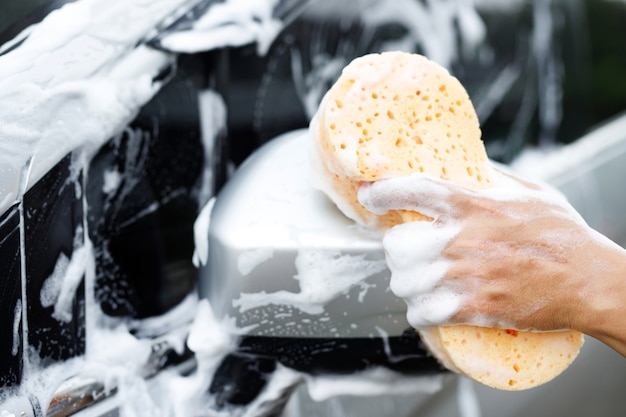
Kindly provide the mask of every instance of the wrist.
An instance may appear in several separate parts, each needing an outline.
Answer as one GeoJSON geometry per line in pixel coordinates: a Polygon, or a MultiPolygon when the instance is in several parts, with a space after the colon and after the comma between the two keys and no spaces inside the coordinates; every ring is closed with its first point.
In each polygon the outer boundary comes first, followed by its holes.
{"type": "Polygon", "coordinates": [[[624,356],[626,356],[626,250],[602,236],[598,244],[598,249],[591,252],[590,260],[585,288],[579,295],[581,308],[577,318],[576,329],[603,342],[624,356]]]}

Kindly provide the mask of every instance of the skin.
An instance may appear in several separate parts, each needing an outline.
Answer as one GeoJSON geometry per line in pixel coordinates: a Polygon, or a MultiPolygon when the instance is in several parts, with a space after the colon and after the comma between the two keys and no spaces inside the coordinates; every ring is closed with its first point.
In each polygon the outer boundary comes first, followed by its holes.
{"type": "Polygon", "coordinates": [[[497,172],[500,185],[491,190],[471,191],[450,183],[419,174],[362,185],[358,195],[361,203],[378,214],[391,209],[413,210],[428,215],[434,219],[429,225],[435,233],[449,225],[460,226],[460,231],[446,244],[439,257],[450,265],[432,291],[448,291],[460,296],[460,305],[454,313],[439,324],[468,324],[540,330],[575,329],[596,338],[626,357],[626,251],[587,225],[565,199],[545,187],[523,181],[503,172],[497,172]]]}

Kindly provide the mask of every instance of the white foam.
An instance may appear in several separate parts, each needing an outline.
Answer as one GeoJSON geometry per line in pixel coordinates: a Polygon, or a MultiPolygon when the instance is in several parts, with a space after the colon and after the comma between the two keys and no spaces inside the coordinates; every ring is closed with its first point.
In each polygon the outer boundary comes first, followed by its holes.
{"type": "MultiPolygon", "coordinates": [[[[435,219],[445,214],[450,214],[454,213],[454,207],[447,202],[447,198],[450,194],[450,185],[434,177],[423,174],[415,174],[408,176],[399,177],[391,180],[382,180],[361,185],[358,192],[358,201],[374,214],[382,215],[391,210],[407,210],[416,211],[435,219]]],[[[458,187],[459,191],[464,192],[469,191],[458,187]]]]}
{"type": "Polygon", "coordinates": [[[190,350],[194,352],[197,363],[196,371],[188,376],[173,375],[164,381],[165,392],[173,394],[162,399],[162,401],[166,402],[175,416],[183,416],[196,415],[199,411],[208,412],[210,406],[205,402],[210,401],[206,395],[213,376],[222,358],[235,349],[235,343],[238,332],[229,320],[220,321],[216,318],[208,301],[204,299],[199,302],[196,314],[190,329],[187,344],[190,350]]]}
{"type": "Polygon", "coordinates": [[[457,234],[460,230],[459,226],[438,227],[426,222],[412,222],[399,225],[390,230],[384,237],[383,242],[387,256],[387,264],[392,272],[391,289],[397,295],[403,297],[410,293],[423,293],[433,290],[446,271],[449,265],[448,261],[441,259],[441,254],[445,248],[457,234]]]}
{"type": "Polygon", "coordinates": [[[361,255],[346,255],[335,251],[313,250],[309,249],[300,251],[295,261],[297,275],[293,277],[298,281],[300,289],[298,293],[283,291],[268,293],[264,291],[256,293],[244,293],[238,298],[233,301],[233,305],[238,308],[241,313],[254,308],[275,304],[292,306],[310,314],[320,314],[324,312],[324,305],[350,289],[365,279],[385,269],[385,260],[367,260],[361,255]]]}
{"type": "MultiPolygon", "coordinates": [[[[89,154],[96,151],[100,145],[120,131],[160,87],[151,80],[172,59],[165,54],[140,46],[134,49],[126,47],[133,46],[164,17],[185,0],[158,0],[147,3],[142,0],[85,0],[69,3],[51,13],[19,37],[25,40],[17,47],[0,56],[0,148],[0,170],[4,173],[0,178],[1,199],[3,207],[12,202],[6,200],[10,192],[15,200],[36,182],[53,166],[71,151],[81,150],[89,154]],[[27,180],[19,190],[15,180],[21,178],[23,168],[28,172],[27,180]]],[[[88,156],[78,159],[82,164],[88,156]]]]}
{"type": "Polygon", "coordinates": [[[195,21],[189,30],[175,32],[164,37],[160,42],[164,47],[174,52],[193,53],[227,47],[233,47],[256,43],[259,54],[264,55],[274,39],[283,27],[283,23],[273,17],[273,11],[278,0],[270,0],[250,2],[249,0],[228,0],[224,2],[212,5],[205,14],[195,21]]]}
{"type": "Polygon", "coordinates": [[[215,193],[214,179],[215,175],[214,170],[224,161],[215,160],[221,156],[215,154],[216,142],[224,138],[225,134],[227,112],[226,105],[223,98],[216,92],[212,90],[203,90],[198,95],[198,99],[202,144],[203,142],[204,160],[204,166],[198,200],[201,205],[206,204],[215,193]]]}
{"type": "Polygon", "coordinates": [[[54,306],[53,317],[62,322],[69,322],[72,318],[72,308],[74,300],[76,296],[76,291],[82,280],[85,274],[88,259],[91,255],[91,250],[90,241],[87,240],[85,244],[79,246],[76,242],[83,240],[83,230],[81,226],[76,230],[74,249],[70,260],[64,253],[60,253],[52,273],[44,282],[40,294],[40,301],[42,306],[47,307],[54,306]]]}
{"type": "Polygon", "coordinates": [[[254,249],[242,252],[239,256],[237,260],[237,266],[239,271],[242,276],[245,276],[249,274],[259,265],[272,258],[275,251],[270,247],[262,248],[254,249]]]}
{"type": "Polygon", "coordinates": [[[121,173],[117,170],[113,169],[103,171],[103,184],[102,189],[103,193],[107,194],[113,192],[118,189],[122,181],[122,177],[121,173]]]}
{"type": "Polygon", "coordinates": [[[177,352],[181,353],[185,343],[184,336],[181,340],[181,333],[185,334],[188,330],[190,320],[195,317],[199,302],[197,293],[191,292],[180,303],[168,310],[166,314],[139,319],[128,320],[128,327],[134,329],[134,334],[141,338],[154,338],[167,339],[170,345],[175,348],[177,352]],[[168,335],[172,336],[170,339],[168,335]]]}
{"type": "Polygon", "coordinates": [[[406,209],[420,212],[434,218],[434,222],[425,221],[409,222],[394,227],[385,233],[383,244],[385,249],[387,264],[391,272],[390,288],[395,295],[404,299],[407,304],[407,318],[410,324],[415,327],[446,322],[457,312],[460,305],[460,295],[453,290],[446,287],[438,287],[448,270],[451,263],[442,256],[443,251],[461,230],[461,226],[452,216],[455,211],[447,200],[449,193],[448,189],[432,178],[421,175],[379,182],[362,187],[359,193],[359,201],[374,213],[383,214],[392,209],[406,209]]]}
{"type": "Polygon", "coordinates": [[[194,223],[194,252],[192,260],[195,266],[199,267],[207,264],[209,253],[209,242],[208,240],[211,214],[215,203],[215,198],[212,198],[201,210],[194,223]]]}
{"type": "Polygon", "coordinates": [[[60,321],[69,322],[72,318],[71,308],[76,297],[76,291],[84,276],[87,260],[91,253],[91,248],[85,245],[79,248],[75,249],[70,260],[62,280],[62,285],[54,306],[54,310],[53,317],[60,321]]]}
{"type": "Polygon", "coordinates": [[[44,282],[40,294],[40,302],[43,307],[49,307],[54,305],[59,296],[65,272],[69,264],[69,258],[62,252],[57,259],[54,269],[48,278],[44,282]]]}
{"type": "Polygon", "coordinates": [[[11,353],[14,357],[18,354],[20,346],[22,342],[21,337],[19,330],[19,326],[21,322],[22,316],[22,303],[21,299],[18,299],[15,306],[14,310],[13,327],[13,340],[11,353]]]}

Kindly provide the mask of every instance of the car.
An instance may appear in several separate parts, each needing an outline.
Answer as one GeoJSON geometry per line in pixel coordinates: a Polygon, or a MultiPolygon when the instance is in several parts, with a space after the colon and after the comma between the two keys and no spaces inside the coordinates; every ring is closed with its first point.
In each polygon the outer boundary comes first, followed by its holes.
{"type": "Polygon", "coordinates": [[[593,227],[626,245],[625,197],[614,191],[626,167],[625,104],[615,93],[622,84],[605,85],[606,74],[620,73],[619,48],[619,36],[607,35],[625,12],[610,2],[579,1],[546,3],[518,0],[505,7],[489,1],[465,2],[282,0],[251,3],[240,0],[77,0],[32,0],[9,3],[0,15],[0,309],[0,414],[41,416],[182,415],[220,412],[232,415],[339,415],[449,416],[453,415],[518,416],[529,414],[614,415],[622,406],[620,389],[626,381],[626,361],[592,338],[564,376],[542,387],[516,394],[495,391],[454,375],[441,366],[406,322],[403,303],[387,291],[384,257],[379,239],[359,232],[320,194],[306,186],[306,126],[325,92],[349,60],[371,51],[405,49],[428,54],[452,70],[467,87],[479,115],[488,155],[523,173],[535,175],[559,187],[593,227]],[[293,307],[298,290],[296,258],[303,247],[294,245],[293,235],[338,248],[320,263],[347,256],[368,260],[371,269],[350,278],[319,306],[293,307]],[[288,208],[277,218],[275,207],[241,214],[241,205],[256,208],[269,193],[288,208]],[[585,60],[587,42],[605,42],[607,55],[585,60]],[[294,206],[310,214],[307,218],[291,217],[294,206]],[[592,101],[586,93],[591,87],[602,93],[592,101]],[[310,224],[323,234],[310,235],[310,224]],[[587,17],[593,30],[584,33],[587,17]],[[280,241],[284,229],[291,238],[280,241]]]}

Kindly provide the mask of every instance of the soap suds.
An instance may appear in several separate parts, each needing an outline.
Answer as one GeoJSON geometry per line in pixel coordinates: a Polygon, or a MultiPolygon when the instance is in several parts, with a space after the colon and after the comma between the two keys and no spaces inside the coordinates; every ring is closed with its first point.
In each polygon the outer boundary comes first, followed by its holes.
{"type": "Polygon", "coordinates": [[[197,217],[194,223],[194,245],[193,264],[197,267],[199,267],[207,264],[209,253],[209,239],[208,241],[211,214],[215,203],[215,198],[211,198],[204,206],[197,217]]]}
{"type": "Polygon", "coordinates": [[[224,2],[212,5],[205,14],[195,21],[189,30],[181,30],[165,36],[161,41],[162,46],[173,52],[184,53],[196,53],[226,47],[235,47],[255,43],[259,54],[264,55],[284,25],[280,20],[274,18],[273,11],[277,3],[277,0],[251,2],[247,0],[228,0],[224,2]]]}
{"type": "Polygon", "coordinates": [[[120,1],[86,0],[67,4],[51,13],[38,24],[28,29],[28,37],[18,47],[0,56],[0,137],[0,164],[3,174],[0,184],[0,190],[12,190],[13,186],[5,183],[21,176],[21,171],[26,167],[28,173],[27,182],[19,192],[23,193],[40,179],[48,170],[69,153],[75,150],[83,150],[86,154],[83,160],[98,149],[100,145],[123,129],[133,118],[141,106],[151,98],[161,85],[152,81],[161,68],[172,63],[172,58],[163,53],[140,46],[131,51],[123,45],[134,45],[164,17],[184,0],[157,0],[148,4],[142,0],[120,1]],[[108,10],[104,14],[97,10],[108,10]]]}
{"type": "Polygon", "coordinates": [[[237,260],[237,266],[239,271],[242,276],[245,276],[249,274],[259,265],[268,260],[272,258],[274,253],[273,249],[268,247],[269,248],[260,248],[246,251],[240,254],[237,260]]]}
{"type": "Polygon", "coordinates": [[[214,171],[219,165],[224,163],[224,161],[218,160],[219,156],[215,151],[218,141],[223,140],[226,135],[225,131],[226,127],[227,111],[226,104],[221,96],[216,92],[212,90],[203,90],[198,95],[198,101],[200,118],[201,136],[203,145],[204,159],[204,166],[198,200],[200,205],[204,205],[215,195],[215,175],[214,171]]]}
{"type": "Polygon", "coordinates": [[[86,270],[88,257],[90,257],[92,249],[88,240],[83,246],[79,243],[83,238],[83,228],[78,226],[75,236],[74,249],[69,260],[65,253],[60,253],[52,273],[44,282],[40,294],[40,302],[43,307],[49,307],[54,306],[53,317],[62,322],[69,322],[72,318],[72,314],[71,310],[76,295],[76,291],[82,280],[86,270]]]}
{"type": "Polygon", "coordinates": [[[107,194],[113,192],[118,189],[122,180],[122,176],[120,172],[116,170],[105,170],[103,173],[103,184],[102,189],[103,193],[107,194]]]}
{"type": "Polygon", "coordinates": [[[13,323],[13,340],[11,353],[14,357],[19,353],[19,349],[22,343],[21,336],[19,329],[22,317],[22,303],[21,299],[18,299],[15,306],[14,310],[13,323]]]}
{"type": "Polygon", "coordinates": [[[368,277],[380,272],[386,268],[384,260],[367,260],[361,255],[343,255],[335,251],[311,250],[301,250],[295,261],[297,273],[294,277],[298,282],[300,287],[300,293],[281,291],[270,293],[263,292],[253,293],[242,293],[239,298],[234,300],[233,304],[242,313],[251,309],[272,304],[283,305],[290,305],[310,314],[320,314],[324,312],[324,305],[368,277]]]}
{"type": "Polygon", "coordinates": [[[200,409],[207,413],[211,410],[210,404],[211,400],[207,394],[213,376],[222,359],[234,350],[236,345],[236,338],[241,331],[235,328],[233,323],[230,319],[218,320],[215,316],[208,300],[204,299],[198,303],[193,321],[190,328],[186,344],[194,354],[197,364],[196,369],[189,376],[172,375],[163,382],[167,392],[174,394],[163,398],[174,416],[183,416],[196,415],[200,409]]]}

